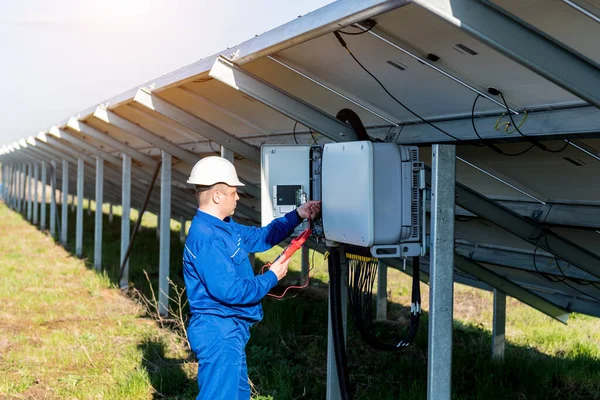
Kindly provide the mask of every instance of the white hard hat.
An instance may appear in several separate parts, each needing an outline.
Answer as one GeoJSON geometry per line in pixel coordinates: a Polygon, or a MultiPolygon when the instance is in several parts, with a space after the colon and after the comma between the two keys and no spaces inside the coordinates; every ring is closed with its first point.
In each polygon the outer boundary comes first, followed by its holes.
{"type": "Polygon", "coordinates": [[[231,162],[224,158],[216,156],[210,156],[202,159],[194,165],[187,183],[192,184],[206,186],[211,186],[218,183],[224,183],[230,186],[246,186],[239,181],[235,167],[231,162]]]}

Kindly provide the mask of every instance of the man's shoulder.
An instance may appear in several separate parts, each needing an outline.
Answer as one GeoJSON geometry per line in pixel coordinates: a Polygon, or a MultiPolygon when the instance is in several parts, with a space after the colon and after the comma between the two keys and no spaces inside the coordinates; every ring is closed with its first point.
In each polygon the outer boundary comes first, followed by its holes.
{"type": "Polygon", "coordinates": [[[186,242],[193,242],[197,245],[201,245],[206,243],[210,243],[214,238],[214,234],[213,227],[209,224],[203,223],[203,221],[195,220],[192,223],[188,232],[188,237],[186,242]]]}

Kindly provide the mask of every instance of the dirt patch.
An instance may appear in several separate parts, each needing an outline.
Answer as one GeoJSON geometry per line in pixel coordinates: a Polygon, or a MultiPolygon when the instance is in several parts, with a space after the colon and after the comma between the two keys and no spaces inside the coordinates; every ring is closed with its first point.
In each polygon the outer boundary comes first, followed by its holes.
{"type": "Polygon", "coordinates": [[[30,388],[25,392],[23,394],[23,398],[27,399],[44,400],[49,400],[58,399],[59,397],[55,394],[53,390],[49,388],[45,388],[40,385],[35,385],[30,388]]]}

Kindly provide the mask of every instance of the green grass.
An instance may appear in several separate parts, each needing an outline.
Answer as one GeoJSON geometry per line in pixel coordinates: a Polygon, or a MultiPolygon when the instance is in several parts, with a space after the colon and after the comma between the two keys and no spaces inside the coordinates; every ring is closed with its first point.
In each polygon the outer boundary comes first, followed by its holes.
{"type": "MultiPolygon", "coordinates": [[[[91,398],[99,393],[106,398],[162,398],[195,398],[195,365],[182,340],[140,317],[141,310],[121,296],[114,287],[117,279],[120,243],[120,209],[116,208],[113,223],[104,218],[104,274],[94,274],[45,236],[23,221],[19,215],[0,205],[0,228],[2,235],[0,250],[0,301],[9,307],[0,309],[0,324],[13,325],[7,315],[24,320],[5,334],[8,354],[0,341],[0,393],[22,394],[33,388],[46,387],[60,397],[91,398]],[[87,348],[94,367],[82,348],[87,348]],[[44,356],[53,362],[43,363],[44,356]]],[[[567,327],[512,299],[507,299],[507,346],[503,363],[491,360],[492,293],[455,284],[455,327],[453,339],[453,399],[600,399],[600,320],[574,313],[567,327]]],[[[265,319],[254,327],[247,349],[249,373],[257,394],[254,399],[325,399],[327,306],[326,297],[327,277],[325,261],[316,253],[310,287],[285,302],[268,298],[264,301],[265,319]]],[[[427,313],[423,314],[420,331],[413,346],[396,353],[375,352],[366,346],[349,322],[348,356],[351,382],[355,399],[425,399],[427,380],[427,313]]],[[[132,284],[149,296],[150,289],[142,271],[147,271],[155,287],[158,274],[158,242],[155,229],[156,216],[144,215],[144,222],[131,255],[130,274],[132,284]]],[[[390,268],[388,275],[388,322],[380,326],[383,338],[400,338],[405,332],[410,301],[410,277],[390,268]]],[[[179,223],[172,221],[171,226],[171,276],[176,285],[183,286],[181,259],[183,247],[179,240],[179,223]]],[[[84,213],[84,261],[93,261],[93,217],[84,213]]],[[[295,283],[299,277],[299,255],[294,255],[286,283],[295,283]]],[[[281,248],[257,255],[256,267],[275,258],[281,248]]],[[[70,229],[67,250],[74,251],[74,213],[69,213],[70,229]]],[[[428,309],[428,286],[422,284],[423,308],[428,309]]]]}
{"type": "Polygon", "coordinates": [[[170,398],[192,398],[196,389],[193,381],[197,364],[189,356],[186,343],[171,331],[159,328],[153,321],[143,317],[144,309],[120,294],[107,275],[94,273],[82,262],[55,244],[52,239],[24,221],[21,216],[0,203],[0,325],[0,398],[15,398],[140,399],[155,398],[159,392],[170,398]]]}

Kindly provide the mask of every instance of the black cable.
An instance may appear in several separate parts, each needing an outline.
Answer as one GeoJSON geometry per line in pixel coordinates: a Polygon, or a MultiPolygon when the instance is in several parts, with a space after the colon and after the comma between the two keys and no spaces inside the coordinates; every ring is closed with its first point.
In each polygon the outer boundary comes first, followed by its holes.
{"type": "Polygon", "coordinates": [[[220,152],[215,150],[212,145],[213,141],[212,143],[212,140],[209,140],[209,146],[213,152],[217,154],[218,155],[222,154],[220,152]]]}
{"type": "Polygon", "coordinates": [[[510,119],[516,131],[523,137],[528,139],[533,145],[538,147],[543,150],[553,153],[559,153],[565,150],[570,143],[568,139],[565,145],[560,149],[556,150],[552,150],[548,148],[540,142],[536,140],[530,136],[524,134],[515,122],[505,99],[502,92],[498,90],[498,93],[501,97],[510,119]]]}
{"type": "Polygon", "coordinates": [[[351,396],[349,386],[349,377],[343,329],[341,298],[341,256],[339,248],[331,247],[329,251],[328,264],[330,279],[329,285],[330,301],[330,313],[332,330],[332,334],[340,393],[342,400],[350,400],[351,396]]]}
{"type": "Polygon", "coordinates": [[[314,132],[309,126],[309,131],[313,140],[314,144],[318,144],[316,137],[314,136],[314,132]]]}
{"type": "Polygon", "coordinates": [[[355,133],[358,141],[373,141],[367,132],[359,116],[352,109],[344,108],[339,111],[336,115],[337,119],[351,126],[355,133]]]}
{"type": "Polygon", "coordinates": [[[533,144],[528,148],[523,151],[516,153],[507,153],[488,140],[482,138],[479,133],[476,127],[474,115],[477,102],[481,95],[478,93],[472,105],[471,114],[471,124],[474,131],[476,135],[482,142],[484,146],[488,146],[497,153],[503,155],[512,157],[515,156],[519,156],[524,154],[528,152],[535,147],[533,144]]]}
{"type": "Polygon", "coordinates": [[[387,94],[395,101],[405,109],[413,115],[442,133],[451,138],[457,141],[462,142],[462,140],[454,136],[442,129],[436,126],[413,111],[389,92],[385,86],[380,82],[378,78],[373,75],[367,68],[363,66],[361,62],[356,58],[352,52],[347,46],[345,42],[337,31],[334,32],[334,34],[342,46],[347,50],[350,55],[359,66],[372,77],[387,94]]]}
{"type": "Polygon", "coordinates": [[[348,32],[340,30],[338,30],[338,32],[346,35],[356,35],[356,36],[364,34],[368,32],[374,28],[376,24],[372,24],[372,25],[367,28],[369,29],[363,30],[362,31],[362,28],[358,28],[356,29],[361,29],[359,32],[348,32]]]}
{"type": "Polygon", "coordinates": [[[297,142],[296,133],[296,129],[298,122],[299,121],[295,121],[293,128],[293,137],[296,144],[299,144],[298,140],[297,142]]]}
{"type": "MultiPolygon", "coordinates": [[[[393,343],[385,343],[378,338],[375,331],[373,305],[373,289],[378,266],[377,260],[361,260],[353,258],[349,260],[349,279],[348,290],[351,313],[356,327],[364,341],[370,346],[381,351],[396,351],[409,345],[415,337],[418,330],[421,311],[421,305],[419,269],[419,262],[418,257],[413,257],[413,273],[411,307],[411,323],[407,333],[400,341],[393,343]]],[[[361,256],[365,256],[369,253],[364,253],[357,249],[351,248],[351,252],[361,256]]]]}

